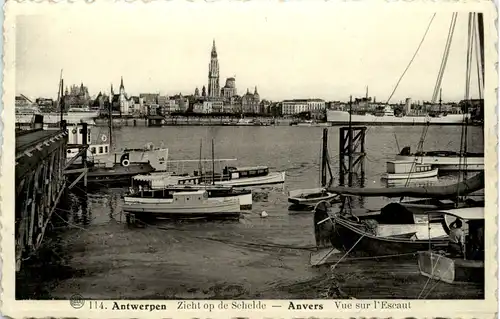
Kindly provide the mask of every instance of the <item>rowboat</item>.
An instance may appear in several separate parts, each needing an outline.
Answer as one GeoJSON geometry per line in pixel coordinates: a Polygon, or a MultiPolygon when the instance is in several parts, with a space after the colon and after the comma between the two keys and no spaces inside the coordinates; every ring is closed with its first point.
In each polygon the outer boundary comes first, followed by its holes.
{"type": "Polygon", "coordinates": [[[338,198],[337,194],[327,191],[326,188],[313,188],[311,189],[302,189],[289,191],[288,202],[289,202],[295,205],[308,206],[313,206],[323,201],[328,201],[330,202],[338,198]]]}

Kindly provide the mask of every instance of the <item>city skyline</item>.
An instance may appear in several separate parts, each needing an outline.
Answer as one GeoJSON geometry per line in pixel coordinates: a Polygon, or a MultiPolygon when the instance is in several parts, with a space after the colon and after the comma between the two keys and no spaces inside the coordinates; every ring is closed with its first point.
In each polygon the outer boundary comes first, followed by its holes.
{"type": "MultiPolygon", "coordinates": [[[[119,15],[108,17],[93,10],[93,25],[85,24],[89,11],[71,11],[56,24],[51,24],[51,15],[18,17],[16,33],[16,93],[34,97],[56,97],[60,70],[67,85],[85,83],[92,96],[109,91],[110,83],[116,85],[123,75],[128,95],[153,92],[168,95],[194,93],[195,88],[208,87],[207,78],[213,39],[217,46],[220,87],[226,78],[236,76],[236,86],[240,94],[257,86],[262,98],[275,101],[293,98],[317,98],[346,101],[351,96],[360,97],[365,95],[366,87],[370,88],[369,95],[381,102],[386,101],[419,44],[432,16],[432,12],[389,12],[372,17],[368,11],[350,11],[346,14],[307,9],[315,6],[292,5],[281,11],[259,12],[260,5],[227,6],[221,11],[217,5],[191,7],[187,4],[161,14],[150,10],[148,22],[124,24],[119,22],[133,21],[134,13],[126,8],[119,15]],[[189,10],[195,22],[181,30],[170,27],[179,23],[182,10],[189,10]],[[302,21],[299,28],[293,24],[297,21],[302,21]]],[[[390,102],[396,103],[410,97],[414,100],[430,100],[436,79],[448,31],[451,14],[437,13],[417,56],[390,102]]],[[[458,15],[454,39],[442,85],[444,101],[458,101],[464,98],[467,25],[466,13],[458,15]]],[[[471,80],[472,98],[477,97],[477,81],[471,80]]]]}

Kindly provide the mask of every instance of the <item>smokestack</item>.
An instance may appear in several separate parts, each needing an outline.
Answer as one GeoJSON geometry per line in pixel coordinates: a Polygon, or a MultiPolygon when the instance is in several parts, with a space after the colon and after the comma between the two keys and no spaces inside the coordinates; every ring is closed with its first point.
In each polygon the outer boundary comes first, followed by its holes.
{"type": "Polygon", "coordinates": [[[411,112],[411,98],[406,98],[405,106],[406,110],[406,114],[410,114],[411,112]]]}
{"type": "Polygon", "coordinates": [[[40,130],[43,129],[43,115],[37,114],[35,114],[34,117],[33,129],[37,130],[40,129],[40,130]]]}

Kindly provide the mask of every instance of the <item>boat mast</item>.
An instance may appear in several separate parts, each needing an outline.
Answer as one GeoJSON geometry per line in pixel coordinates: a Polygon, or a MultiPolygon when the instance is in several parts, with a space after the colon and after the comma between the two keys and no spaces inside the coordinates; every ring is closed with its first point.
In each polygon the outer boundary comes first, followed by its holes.
{"type": "MultiPolygon", "coordinates": [[[[109,138],[110,150],[111,150],[113,146],[112,139],[113,141],[112,134],[112,115],[113,107],[112,109],[113,96],[110,96],[109,110],[108,114],[109,122],[109,138]]],[[[112,92],[111,95],[113,94],[112,92]]]]}
{"type": "Polygon", "coordinates": [[[214,150],[214,141],[212,138],[212,185],[215,185],[215,167],[214,150]]]}
{"type": "Polygon", "coordinates": [[[64,92],[64,88],[62,74],[63,70],[61,68],[59,86],[58,95],[58,99],[60,110],[60,125],[62,129],[63,124],[63,120],[64,104],[63,105],[64,97],[63,99],[64,92]]]}
{"type": "Polygon", "coordinates": [[[440,88],[440,92],[439,103],[439,112],[441,115],[442,103],[442,88],[440,88]]]}

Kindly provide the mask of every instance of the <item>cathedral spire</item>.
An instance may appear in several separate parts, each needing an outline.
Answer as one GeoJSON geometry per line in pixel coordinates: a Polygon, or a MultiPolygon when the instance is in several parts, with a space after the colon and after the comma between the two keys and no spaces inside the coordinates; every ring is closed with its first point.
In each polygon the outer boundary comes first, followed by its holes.
{"type": "Polygon", "coordinates": [[[113,84],[111,82],[111,97],[114,96],[113,84]]]}
{"type": "Polygon", "coordinates": [[[255,86],[254,93],[254,95],[259,93],[257,91],[257,86],[255,86]]]}
{"type": "Polygon", "coordinates": [[[216,45],[215,44],[215,39],[213,39],[213,44],[211,53],[212,57],[217,57],[216,45]]]}

